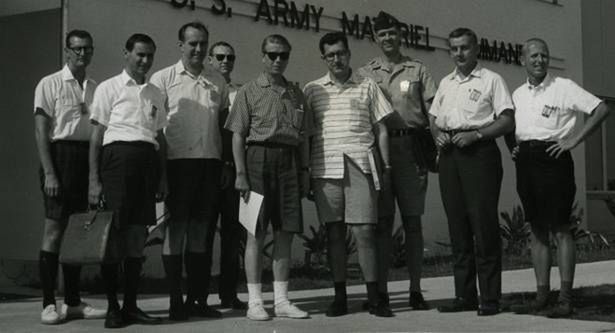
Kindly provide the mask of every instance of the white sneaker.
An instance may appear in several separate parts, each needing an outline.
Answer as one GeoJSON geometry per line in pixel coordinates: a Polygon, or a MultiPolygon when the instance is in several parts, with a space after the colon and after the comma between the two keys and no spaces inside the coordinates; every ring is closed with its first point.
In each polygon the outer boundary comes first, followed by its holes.
{"type": "Polygon", "coordinates": [[[289,301],[285,301],[275,305],[274,309],[276,317],[286,317],[296,319],[309,318],[309,313],[300,309],[289,301]]]}
{"type": "MultiPolygon", "coordinates": [[[[70,319],[104,319],[106,316],[106,310],[100,309],[95,308],[85,302],[81,302],[78,306],[70,306],[66,307],[65,314],[65,318],[70,319]]],[[[64,310],[65,305],[64,305],[62,310],[64,310]]]]}
{"type": "Polygon", "coordinates": [[[41,323],[43,324],[52,325],[57,324],[61,322],[63,318],[62,317],[56,310],[56,306],[54,304],[50,304],[45,307],[41,313],[41,323]]]}
{"type": "Polygon", "coordinates": [[[265,321],[270,319],[270,317],[266,310],[264,309],[263,304],[263,303],[258,302],[260,303],[249,304],[249,307],[247,311],[247,317],[252,320],[259,321],[265,321]]]}

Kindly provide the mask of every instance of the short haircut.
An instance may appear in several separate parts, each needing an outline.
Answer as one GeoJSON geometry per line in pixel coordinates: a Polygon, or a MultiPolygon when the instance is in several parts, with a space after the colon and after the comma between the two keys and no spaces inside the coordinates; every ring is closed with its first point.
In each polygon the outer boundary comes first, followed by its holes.
{"type": "Polygon", "coordinates": [[[202,22],[198,21],[192,21],[181,26],[178,32],[178,40],[182,41],[183,43],[185,37],[185,33],[186,29],[190,27],[204,32],[207,36],[209,36],[209,32],[207,28],[202,22]]]}
{"type": "Polygon", "coordinates": [[[72,30],[66,35],[65,42],[66,47],[69,48],[70,46],[70,40],[72,37],[76,37],[82,39],[89,39],[91,43],[92,41],[93,43],[93,39],[90,33],[84,30],[80,30],[74,29],[76,30],[72,30]]]}
{"type": "Polygon", "coordinates": [[[156,45],[155,43],[151,37],[145,34],[140,33],[136,33],[132,35],[131,35],[126,42],[125,47],[126,51],[132,51],[136,43],[142,43],[152,45],[156,50],[156,45]]]}
{"type": "Polygon", "coordinates": [[[264,54],[265,52],[265,48],[268,43],[276,44],[280,44],[286,46],[290,52],[292,48],[289,42],[284,36],[277,34],[273,34],[264,38],[262,43],[261,46],[261,50],[264,54]]]}
{"type": "Polygon", "coordinates": [[[348,42],[348,40],[345,34],[341,32],[330,32],[321,37],[320,41],[319,42],[319,47],[321,54],[324,54],[324,46],[327,45],[332,45],[337,43],[341,41],[347,50],[349,49],[348,42]]]}
{"type": "Polygon", "coordinates": [[[228,43],[224,41],[219,41],[215,43],[209,48],[209,53],[207,53],[211,56],[213,55],[213,51],[216,47],[221,46],[227,47],[230,48],[235,54],[235,51],[233,47],[228,43]]]}
{"type": "Polygon", "coordinates": [[[473,41],[475,45],[478,45],[478,38],[475,32],[472,30],[468,28],[460,27],[461,28],[457,28],[452,31],[451,32],[448,37],[449,42],[450,44],[450,39],[457,38],[464,36],[468,36],[473,41]]]}
{"type": "Polygon", "coordinates": [[[548,45],[545,40],[542,39],[537,37],[534,37],[527,40],[523,43],[522,50],[522,55],[525,55],[526,51],[530,44],[535,43],[540,43],[544,45],[546,49],[548,54],[550,54],[550,52],[548,46],[548,45]]]}

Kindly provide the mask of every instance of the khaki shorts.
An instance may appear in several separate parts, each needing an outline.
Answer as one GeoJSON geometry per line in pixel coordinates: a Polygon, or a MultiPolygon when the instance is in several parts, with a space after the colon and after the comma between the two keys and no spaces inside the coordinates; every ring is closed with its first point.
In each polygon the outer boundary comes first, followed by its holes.
{"type": "Polygon", "coordinates": [[[321,178],[313,179],[313,189],[318,216],[321,223],[326,223],[343,221],[348,224],[376,224],[378,219],[377,206],[378,194],[374,186],[371,174],[364,174],[356,164],[346,157],[345,160],[345,174],[343,179],[329,179],[321,178]]]}

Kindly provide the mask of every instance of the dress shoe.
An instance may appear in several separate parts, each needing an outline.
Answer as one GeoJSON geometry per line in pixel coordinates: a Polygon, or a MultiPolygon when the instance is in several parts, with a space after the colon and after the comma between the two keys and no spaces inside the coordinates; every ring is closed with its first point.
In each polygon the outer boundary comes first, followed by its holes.
{"type": "Polygon", "coordinates": [[[180,301],[178,302],[171,302],[169,309],[169,320],[176,321],[185,321],[189,319],[189,317],[188,313],[185,308],[184,303],[180,301]]]}
{"type": "MultiPolygon", "coordinates": [[[[388,293],[379,292],[378,295],[381,302],[388,307],[389,307],[390,303],[390,299],[389,298],[388,293]]],[[[362,303],[362,309],[365,310],[369,310],[370,308],[370,304],[368,300],[367,300],[362,303]]]]}
{"type": "Polygon", "coordinates": [[[129,309],[124,308],[120,311],[122,312],[122,316],[124,320],[127,324],[138,323],[136,324],[153,325],[159,324],[162,322],[162,318],[158,317],[154,317],[149,315],[140,309],[139,308],[129,309]]]}
{"type": "Polygon", "coordinates": [[[123,318],[121,311],[117,308],[115,309],[109,309],[107,310],[105,319],[104,323],[104,327],[107,328],[121,328],[126,326],[126,323],[123,318]]]}
{"type": "Polygon", "coordinates": [[[477,302],[471,302],[464,299],[460,297],[453,299],[451,304],[439,306],[437,310],[442,313],[447,313],[467,311],[474,311],[478,309],[477,302]]]}
{"type": "Polygon", "coordinates": [[[491,303],[488,303],[480,305],[477,311],[477,315],[480,316],[490,316],[495,315],[501,312],[501,307],[500,309],[499,303],[495,302],[491,303]]]}
{"type": "Polygon", "coordinates": [[[325,314],[328,317],[336,317],[346,315],[348,312],[347,306],[347,302],[334,300],[330,305],[325,314]]]}
{"type": "Polygon", "coordinates": [[[197,302],[191,302],[184,304],[190,316],[202,317],[209,318],[222,318],[222,313],[206,304],[202,304],[197,302]]]}
{"type": "Polygon", "coordinates": [[[410,292],[409,301],[409,307],[413,310],[429,310],[430,308],[428,304],[424,299],[421,292],[410,292]]]}
{"type": "Polygon", "coordinates": [[[374,315],[378,317],[393,317],[394,315],[389,306],[382,301],[381,301],[376,305],[374,306],[370,306],[369,311],[369,313],[374,315]]]}
{"type": "Polygon", "coordinates": [[[571,303],[569,302],[564,302],[560,301],[559,303],[548,312],[547,317],[552,318],[566,318],[570,317],[573,313],[573,308],[571,303]]]}
{"type": "Polygon", "coordinates": [[[246,303],[242,301],[237,298],[232,298],[234,299],[226,299],[221,301],[220,307],[223,308],[230,308],[236,310],[247,310],[248,308],[247,303],[246,303]]]}

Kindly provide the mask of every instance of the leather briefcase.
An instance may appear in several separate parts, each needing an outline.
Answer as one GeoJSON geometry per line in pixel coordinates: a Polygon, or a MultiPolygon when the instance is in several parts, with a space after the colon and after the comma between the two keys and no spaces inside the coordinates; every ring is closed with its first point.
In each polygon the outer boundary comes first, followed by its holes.
{"type": "Polygon", "coordinates": [[[107,249],[110,236],[114,227],[113,222],[113,211],[93,210],[83,213],[77,213],[70,215],[67,227],[65,231],[60,250],[59,261],[66,264],[99,264],[103,262],[107,249]]]}

